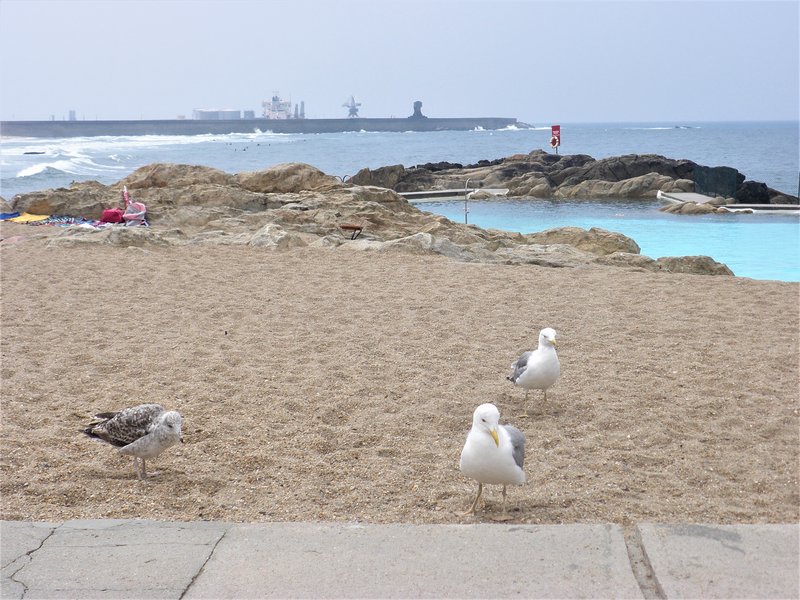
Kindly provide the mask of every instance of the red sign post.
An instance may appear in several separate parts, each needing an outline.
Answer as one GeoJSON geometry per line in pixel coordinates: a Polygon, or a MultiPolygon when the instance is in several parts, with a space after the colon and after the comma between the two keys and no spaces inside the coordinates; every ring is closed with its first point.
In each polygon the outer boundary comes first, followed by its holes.
{"type": "Polygon", "coordinates": [[[561,142],[561,132],[560,125],[551,125],[551,136],[550,143],[551,147],[555,149],[558,154],[558,148],[561,142]]]}

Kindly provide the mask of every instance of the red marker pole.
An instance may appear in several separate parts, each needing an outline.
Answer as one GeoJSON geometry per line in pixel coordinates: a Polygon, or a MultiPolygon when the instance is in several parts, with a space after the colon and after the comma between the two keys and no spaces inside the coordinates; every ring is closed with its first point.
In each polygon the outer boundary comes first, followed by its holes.
{"type": "Polygon", "coordinates": [[[558,155],[558,147],[560,146],[561,136],[561,130],[560,125],[551,125],[551,134],[550,145],[556,152],[558,155]]]}

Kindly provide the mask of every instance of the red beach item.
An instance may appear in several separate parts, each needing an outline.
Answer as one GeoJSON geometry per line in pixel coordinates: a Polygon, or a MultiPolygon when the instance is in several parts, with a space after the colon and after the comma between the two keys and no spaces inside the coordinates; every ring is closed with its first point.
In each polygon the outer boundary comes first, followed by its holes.
{"type": "Polygon", "coordinates": [[[119,208],[112,208],[103,210],[102,215],[100,221],[104,223],[120,223],[123,221],[123,217],[124,211],[119,208]]]}

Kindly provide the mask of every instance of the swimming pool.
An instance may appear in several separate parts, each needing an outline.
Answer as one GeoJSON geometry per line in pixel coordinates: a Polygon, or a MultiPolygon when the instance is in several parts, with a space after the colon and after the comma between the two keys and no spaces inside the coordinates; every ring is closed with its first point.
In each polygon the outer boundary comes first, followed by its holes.
{"type": "MultiPolygon", "coordinates": [[[[585,228],[597,227],[627,235],[639,244],[642,254],[654,258],[666,256],[707,255],[731,268],[737,276],[795,282],[800,281],[800,217],[796,214],[747,214],[675,215],[659,211],[661,201],[565,201],[518,199],[502,200],[469,201],[468,222],[482,227],[525,233],[529,233],[557,227],[571,226],[585,228]]],[[[456,222],[464,222],[464,200],[444,200],[432,202],[418,202],[414,205],[422,210],[445,216],[456,222]]]]}

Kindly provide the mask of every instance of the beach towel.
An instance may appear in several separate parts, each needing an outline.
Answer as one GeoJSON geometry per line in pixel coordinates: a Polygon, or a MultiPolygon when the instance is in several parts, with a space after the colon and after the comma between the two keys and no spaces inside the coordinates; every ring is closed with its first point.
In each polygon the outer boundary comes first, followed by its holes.
{"type": "Polygon", "coordinates": [[[9,220],[16,217],[20,216],[20,212],[12,212],[8,213],[0,213],[0,221],[3,220],[9,220]]]}
{"type": "Polygon", "coordinates": [[[30,225],[40,226],[41,225],[48,225],[66,227],[77,225],[80,226],[84,226],[89,225],[95,228],[101,225],[103,226],[108,225],[99,221],[86,219],[82,217],[63,216],[54,215],[45,220],[30,223],[30,225]]]}
{"type": "Polygon", "coordinates": [[[30,214],[25,212],[14,218],[7,219],[10,221],[20,223],[29,223],[37,221],[41,221],[49,218],[51,215],[40,215],[30,214]]]}

